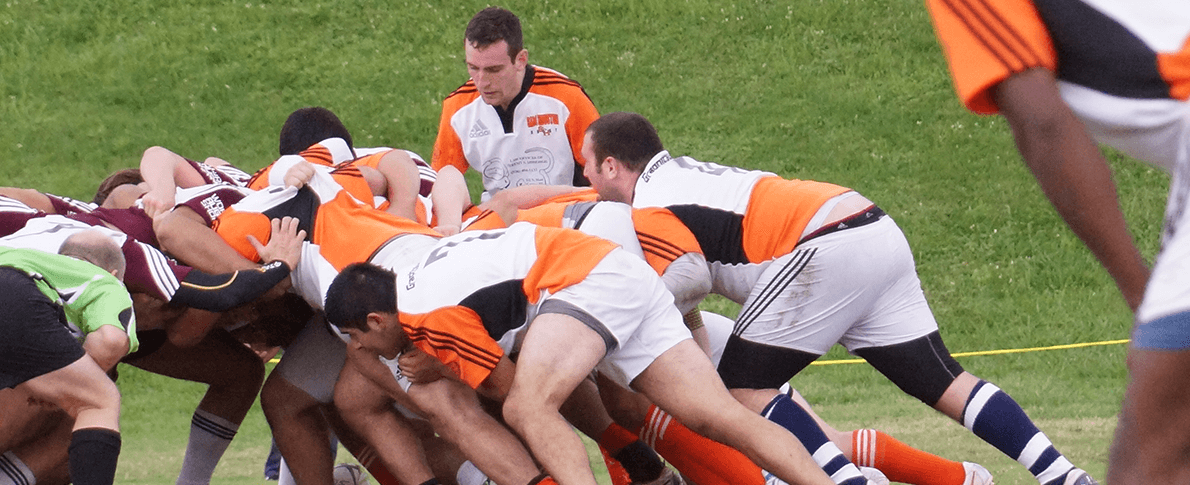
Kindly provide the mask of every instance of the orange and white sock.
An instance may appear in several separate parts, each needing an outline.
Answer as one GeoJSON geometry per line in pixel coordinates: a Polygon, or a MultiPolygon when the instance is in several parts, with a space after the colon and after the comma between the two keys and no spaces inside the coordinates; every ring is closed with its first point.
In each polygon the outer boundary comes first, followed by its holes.
{"type": "Polygon", "coordinates": [[[761,469],[737,450],[698,434],[681,424],[671,416],[654,405],[649,408],[645,424],[638,432],[642,439],[691,481],[700,485],[761,485],[765,483],[761,469]]]}
{"type": "Polygon", "coordinates": [[[962,463],[949,460],[914,448],[882,432],[872,429],[861,429],[852,432],[852,454],[849,458],[857,465],[875,468],[884,473],[890,481],[920,485],[963,485],[966,473],[962,463]]]}

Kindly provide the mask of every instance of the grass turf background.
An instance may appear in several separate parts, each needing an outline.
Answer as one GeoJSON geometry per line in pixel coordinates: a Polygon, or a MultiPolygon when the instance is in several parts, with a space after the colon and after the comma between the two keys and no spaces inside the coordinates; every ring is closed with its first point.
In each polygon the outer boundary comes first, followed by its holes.
{"type": "MultiPolygon", "coordinates": [[[[635,110],[652,119],[671,153],[853,187],[893,215],[913,246],[923,284],[951,351],[1007,349],[1126,338],[1131,318],[1107,275],[1054,213],[1021,163],[1002,119],[971,116],[956,101],[923,4],[872,0],[715,2],[696,0],[574,2],[543,0],[503,3],[521,16],[531,60],[580,80],[601,112],[635,110]]],[[[342,118],[359,146],[395,146],[430,156],[443,97],[466,80],[461,44],[462,28],[483,3],[468,1],[443,4],[410,1],[302,2],[3,0],[0,20],[0,183],[89,199],[100,179],[112,170],[135,165],[144,149],[159,144],[194,159],[217,155],[251,171],[276,158],[278,128],[292,109],[312,105],[328,106],[342,118]]],[[[1072,461],[1101,477],[1125,377],[1123,345],[960,359],[961,364],[1012,394],[1072,461]]],[[[837,428],[879,427],[912,444],[957,460],[980,461],[1004,484],[1033,482],[1027,472],[953,423],[905,396],[866,365],[812,367],[793,382],[837,428]]],[[[125,441],[119,483],[170,483],[177,474],[191,414],[203,387],[149,376],[123,366],[125,441]]],[[[1156,252],[1167,176],[1111,153],[1122,204],[1144,254],[1156,252]]],[[[254,409],[217,472],[219,483],[258,483],[269,433],[254,409]]],[[[735,309],[718,299],[704,306],[730,314],[735,309]]]]}

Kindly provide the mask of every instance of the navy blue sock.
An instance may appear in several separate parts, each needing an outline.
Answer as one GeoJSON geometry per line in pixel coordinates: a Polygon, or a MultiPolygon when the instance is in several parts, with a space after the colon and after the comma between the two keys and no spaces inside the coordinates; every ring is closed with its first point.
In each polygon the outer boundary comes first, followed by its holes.
{"type": "Polygon", "coordinates": [[[833,444],[809,414],[785,394],[778,394],[762,411],[762,416],[788,430],[798,438],[821,468],[839,485],[864,485],[868,482],[857,467],[846,458],[838,447],[833,444]]]}
{"type": "Polygon", "coordinates": [[[1074,467],[1053,445],[1046,435],[1040,431],[1011,397],[994,385],[985,381],[980,381],[971,392],[963,412],[963,424],[977,436],[1026,467],[1044,485],[1062,484],[1066,476],[1074,467]]]}

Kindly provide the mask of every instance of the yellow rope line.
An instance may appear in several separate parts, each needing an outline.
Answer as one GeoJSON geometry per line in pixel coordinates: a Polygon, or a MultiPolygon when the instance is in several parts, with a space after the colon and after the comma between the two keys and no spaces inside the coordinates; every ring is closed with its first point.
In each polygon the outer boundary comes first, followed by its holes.
{"type": "MultiPolygon", "coordinates": [[[[1032,352],[1081,348],[1097,346],[1114,345],[1129,343],[1128,339],[1116,340],[1080,343],[1018,349],[1007,349],[953,353],[952,357],[982,356],[1032,352]]],[[[839,360],[815,361],[810,365],[823,365],[854,364],[867,362],[863,359],[841,359],[839,360]]]]}
{"type": "MultiPolygon", "coordinates": [[[[1007,349],[953,353],[952,357],[984,356],[1056,350],[1072,349],[1099,346],[1125,344],[1130,341],[1127,339],[1117,340],[1058,345],[1043,347],[1038,347],[1018,349],[1007,349]]],[[[852,364],[865,363],[865,359],[842,359],[836,360],[816,361],[810,364],[820,366],[827,365],[852,364]]],[[[268,363],[275,364],[279,362],[279,358],[273,358],[268,363]]]]}

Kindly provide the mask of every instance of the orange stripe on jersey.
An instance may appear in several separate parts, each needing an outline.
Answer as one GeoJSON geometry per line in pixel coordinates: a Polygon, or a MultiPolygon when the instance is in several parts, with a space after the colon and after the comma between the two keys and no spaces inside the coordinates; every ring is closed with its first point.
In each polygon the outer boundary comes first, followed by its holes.
{"type": "Polygon", "coordinates": [[[744,253],[751,262],[761,262],[792,252],[809,222],[821,207],[831,198],[849,191],[851,189],[827,183],[799,180],[788,180],[772,176],[760,179],[754,186],[742,224],[744,253]]]}
{"type": "Polygon", "coordinates": [[[667,267],[676,259],[686,253],[702,254],[702,249],[694,235],[672,212],[664,208],[643,208],[633,210],[633,221],[646,261],[659,274],[663,274],[667,267]]]}
{"type": "Polygon", "coordinates": [[[1170,97],[1176,99],[1184,101],[1190,99],[1190,38],[1188,38],[1179,51],[1172,53],[1158,53],[1157,58],[1158,69],[1162,77],[1170,86],[1170,97]]]}
{"type": "Polygon", "coordinates": [[[968,109],[981,114],[992,114],[998,111],[991,98],[990,89],[1013,74],[1037,67],[1056,69],[1056,55],[1047,30],[1030,0],[926,0],[936,31],[945,52],[958,95],[968,109]]]}
{"type": "Polygon", "coordinates": [[[609,253],[618,247],[614,243],[573,230],[538,226],[535,233],[535,240],[537,259],[524,279],[522,287],[529,302],[536,305],[541,295],[541,290],[548,290],[551,294],[584,280],[591,270],[609,253]]]}
{"type": "Polygon", "coordinates": [[[234,249],[242,256],[250,261],[259,262],[259,256],[253,246],[248,241],[247,236],[251,235],[264,244],[271,237],[271,223],[268,217],[261,213],[237,211],[234,206],[228,208],[217,218],[212,222],[212,229],[223,238],[225,242],[234,249]]]}
{"type": "Polygon", "coordinates": [[[400,313],[399,318],[412,343],[425,352],[441,361],[458,374],[461,379],[473,388],[478,387],[490,374],[504,354],[496,341],[492,339],[483,325],[480,316],[470,309],[462,306],[452,306],[435,310],[425,314],[414,314],[400,313]]]}

